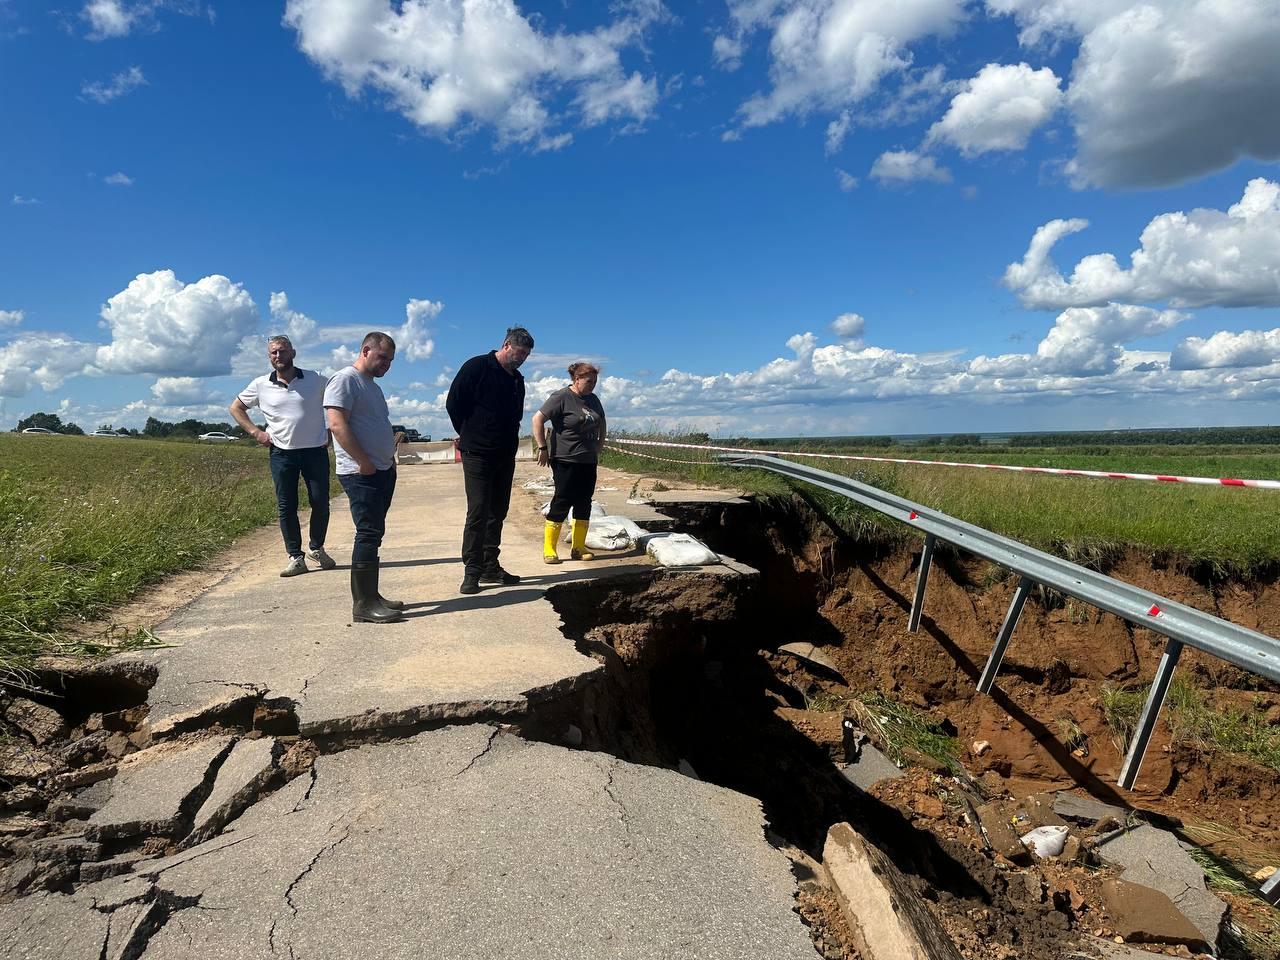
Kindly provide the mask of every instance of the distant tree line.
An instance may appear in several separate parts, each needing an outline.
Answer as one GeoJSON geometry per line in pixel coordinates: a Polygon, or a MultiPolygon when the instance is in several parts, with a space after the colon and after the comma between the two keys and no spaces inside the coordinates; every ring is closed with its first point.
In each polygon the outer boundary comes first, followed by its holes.
{"type": "MultiPolygon", "coordinates": [[[[194,440],[202,434],[212,432],[222,432],[235,437],[245,437],[244,431],[236,424],[188,419],[174,423],[160,420],[149,416],[142,430],[122,427],[116,428],[109,424],[102,424],[97,427],[97,432],[108,432],[126,436],[159,439],[194,440]]],[[[20,420],[13,432],[19,432],[32,427],[44,428],[64,435],[84,435],[85,431],[77,424],[63,421],[58,414],[38,412],[20,420]]]]}
{"type": "Polygon", "coordinates": [[[1053,447],[1105,445],[1181,445],[1280,444],[1280,426],[1212,427],[1024,434],[1009,436],[1005,442],[1011,447],[1053,447]]]}
{"type": "Polygon", "coordinates": [[[195,419],[187,419],[174,423],[159,420],[149,416],[142,430],[142,436],[159,439],[193,439],[204,433],[215,432],[223,432],[230,436],[241,437],[245,436],[243,430],[236,424],[225,422],[200,421],[195,419]]]}
{"type": "Polygon", "coordinates": [[[64,423],[58,415],[41,412],[38,412],[20,420],[13,432],[19,432],[32,427],[50,430],[56,433],[71,435],[84,435],[83,429],[75,423],[69,422],[64,423]]]}

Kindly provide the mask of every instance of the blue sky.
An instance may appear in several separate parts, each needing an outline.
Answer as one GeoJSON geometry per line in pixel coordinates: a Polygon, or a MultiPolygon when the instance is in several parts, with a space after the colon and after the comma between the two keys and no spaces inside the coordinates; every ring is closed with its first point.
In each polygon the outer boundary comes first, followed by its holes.
{"type": "Polygon", "coordinates": [[[567,361],[588,356],[605,367],[601,393],[614,423],[728,434],[836,434],[1274,423],[1280,370],[1280,7],[1268,0],[984,0],[709,0],[699,3],[514,3],[508,0],[306,0],[209,4],[199,0],[79,0],[54,9],[33,0],[0,0],[0,353],[4,426],[35,410],[56,410],[87,428],[193,416],[219,419],[236,390],[265,367],[265,335],[288,329],[308,366],[338,369],[366,329],[390,330],[402,346],[385,384],[396,419],[441,435],[447,377],[467,357],[497,346],[506,325],[528,325],[539,344],[527,366],[531,408],[562,381],[567,361]]]}

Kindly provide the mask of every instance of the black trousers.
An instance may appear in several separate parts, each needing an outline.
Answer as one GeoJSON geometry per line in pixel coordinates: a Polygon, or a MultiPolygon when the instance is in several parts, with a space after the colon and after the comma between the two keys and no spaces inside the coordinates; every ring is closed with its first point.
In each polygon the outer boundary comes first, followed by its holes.
{"type": "Polygon", "coordinates": [[[467,506],[467,511],[462,544],[462,555],[466,576],[478,576],[486,569],[498,564],[503,525],[509,509],[515,466],[514,455],[494,458],[471,455],[464,452],[462,458],[467,506]]]}
{"type": "Polygon", "coordinates": [[[372,475],[350,474],[339,475],[339,481],[348,496],[355,533],[352,551],[352,562],[377,561],[379,557],[379,550],[385,531],[386,516],[391,504],[396,483],[396,470],[394,466],[386,470],[377,471],[372,475]]]}
{"type": "Polygon", "coordinates": [[[309,550],[324,546],[330,517],[329,500],[329,461],[326,447],[321,447],[287,450],[272,446],[269,456],[269,464],[275,487],[279,522],[286,551],[291,558],[303,556],[299,518],[299,475],[304,480],[311,507],[309,526],[309,550]]]}
{"type": "Polygon", "coordinates": [[[551,464],[555,489],[547,515],[549,522],[564,522],[571,509],[575,520],[589,520],[592,499],[597,481],[597,463],[575,463],[552,459],[551,464]]]}

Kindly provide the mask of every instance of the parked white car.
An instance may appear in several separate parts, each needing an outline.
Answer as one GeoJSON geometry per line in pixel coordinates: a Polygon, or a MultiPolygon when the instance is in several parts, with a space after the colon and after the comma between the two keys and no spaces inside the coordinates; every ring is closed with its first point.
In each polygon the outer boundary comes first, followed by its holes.
{"type": "Polygon", "coordinates": [[[202,441],[221,442],[234,442],[236,438],[221,432],[215,431],[200,435],[198,439],[202,441]]]}
{"type": "Polygon", "coordinates": [[[118,438],[124,435],[111,431],[95,431],[88,435],[94,437],[101,437],[118,438]]]}
{"type": "Polygon", "coordinates": [[[29,427],[22,431],[23,434],[42,435],[56,435],[55,431],[46,428],[36,427],[29,427]]]}

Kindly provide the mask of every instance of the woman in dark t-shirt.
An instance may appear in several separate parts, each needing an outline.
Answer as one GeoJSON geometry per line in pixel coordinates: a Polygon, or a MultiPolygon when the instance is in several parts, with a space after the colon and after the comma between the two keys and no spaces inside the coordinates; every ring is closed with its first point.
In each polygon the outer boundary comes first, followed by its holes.
{"type": "Polygon", "coordinates": [[[540,466],[551,465],[555,488],[544,529],[544,563],[558,563],[557,544],[564,522],[571,510],[573,515],[571,550],[571,560],[590,560],[594,557],[584,549],[589,524],[591,503],[596,484],[598,458],[606,437],[606,421],[602,404],[594,393],[600,369],[589,362],[575,362],[568,369],[572,384],[553,393],[534,416],[532,424],[540,466]],[[548,446],[546,427],[549,423],[552,429],[548,446]]]}

